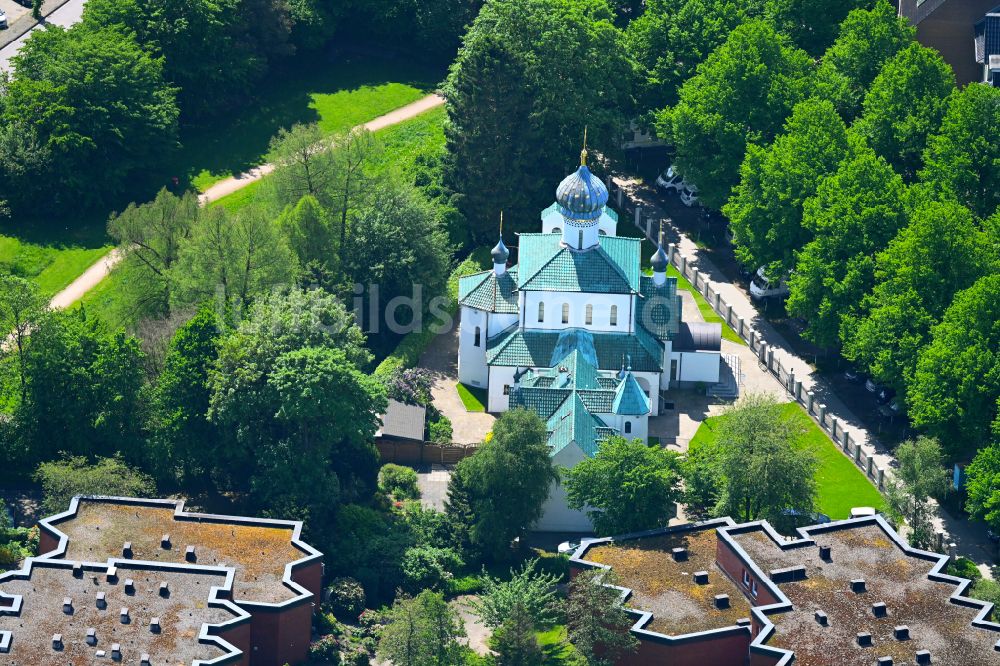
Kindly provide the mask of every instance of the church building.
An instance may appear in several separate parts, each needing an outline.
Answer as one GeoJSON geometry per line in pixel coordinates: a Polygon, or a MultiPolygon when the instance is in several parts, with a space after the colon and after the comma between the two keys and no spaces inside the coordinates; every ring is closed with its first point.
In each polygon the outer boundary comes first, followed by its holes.
{"type": "MultiPolygon", "coordinates": [[[[609,190],[588,168],[584,149],[579,169],[558,185],[555,202],[541,213],[542,233],[518,234],[518,263],[508,267],[510,253],[502,238],[492,250],[493,270],[461,278],[459,288],[460,320],[459,382],[488,391],[487,411],[495,414],[519,406],[535,410],[548,425],[550,454],[556,467],[570,467],[596,454],[601,442],[614,434],[647,440],[649,418],[660,413],[663,394],[674,387],[716,384],[720,377],[720,324],[684,324],[676,278],[667,276],[668,258],[661,245],[651,259],[651,275],[644,275],[641,266],[641,239],[617,236],[618,214],[607,206],[609,190]]],[[[564,490],[555,484],[536,529],[542,531],[581,532],[593,529],[585,513],[568,509],[564,490]]]]}

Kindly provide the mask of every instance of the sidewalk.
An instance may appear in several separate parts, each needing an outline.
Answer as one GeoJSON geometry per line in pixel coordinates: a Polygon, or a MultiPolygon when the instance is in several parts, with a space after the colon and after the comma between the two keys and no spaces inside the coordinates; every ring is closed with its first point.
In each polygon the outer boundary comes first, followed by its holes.
{"type": "MultiPolygon", "coordinates": [[[[641,213],[632,219],[662,219],[666,239],[674,247],[672,261],[697,275],[695,280],[704,279],[706,291],[717,293],[729,311],[718,313],[731,321],[742,320],[751,331],[750,336],[773,353],[775,366],[792,373],[795,382],[801,382],[800,396],[812,394],[808,401],[817,406],[820,424],[841,449],[842,433],[846,432],[849,441],[861,451],[861,461],[871,460],[871,469],[883,469],[888,479],[898,464],[888,451],[873,438],[864,425],[836,394],[827,382],[814,371],[808,362],[796,355],[788,342],[754,307],[747,293],[729,281],[701,248],[672,224],[648,192],[636,188],[634,182],[615,179],[613,185],[626,191],[631,199],[641,205],[641,213]],[[826,418],[833,423],[832,427],[826,424],[826,418]]],[[[983,573],[989,576],[989,567],[996,554],[996,546],[988,539],[985,525],[955,518],[939,507],[940,517],[934,521],[935,528],[944,532],[944,544],[955,543],[957,553],[976,562],[983,573]]],[[[817,417],[816,413],[807,408],[811,416],[817,417]]],[[[659,225],[651,224],[649,228],[654,229],[659,225]]]]}

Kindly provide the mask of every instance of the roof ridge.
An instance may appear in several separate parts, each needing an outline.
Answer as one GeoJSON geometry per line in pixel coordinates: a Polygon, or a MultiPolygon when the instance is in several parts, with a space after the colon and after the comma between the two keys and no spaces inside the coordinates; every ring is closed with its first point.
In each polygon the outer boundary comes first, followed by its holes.
{"type": "MultiPolygon", "coordinates": [[[[550,256],[547,261],[541,264],[535,272],[528,278],[521,280],[521,285],[525,286],[536,277],[559,256],[564,252],[568,250],[566,247],[560,246],[557,251],[550,256]]],[[[537,234],[540,235],[552,235],[550,234],[537,234]]]]}

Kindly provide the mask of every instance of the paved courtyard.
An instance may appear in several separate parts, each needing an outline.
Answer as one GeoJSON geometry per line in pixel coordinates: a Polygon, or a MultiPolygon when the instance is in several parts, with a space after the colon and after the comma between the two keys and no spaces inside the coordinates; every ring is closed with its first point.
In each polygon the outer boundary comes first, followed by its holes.
{"type": "Polygon", "coordinates": [[[432,342],[420,359],[420,367],[430,370],[434,375],[434,383],[432,389],[433,404],[452,421],[453,429],[453,442],[460,444],[481,443],[492,427],[495,417],[485,413],[467,411],[457,392],[458,374],[457,362],[458,356],[458,326],[454,330],[438,335],[432,342]]]}

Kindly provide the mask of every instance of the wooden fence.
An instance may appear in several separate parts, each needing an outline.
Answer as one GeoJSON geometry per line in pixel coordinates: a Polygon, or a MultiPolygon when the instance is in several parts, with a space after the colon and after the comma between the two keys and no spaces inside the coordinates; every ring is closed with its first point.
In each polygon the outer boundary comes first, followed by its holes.
{"type": "Polygon", "coordinates": [[[408,465],[418,465],[435,463],[444,464],[454,464],[476,452],[476,445],[442,445],[434,443],[387,439],[378,439],[375,443],[383,463],[394,463],[408,465]]]}

